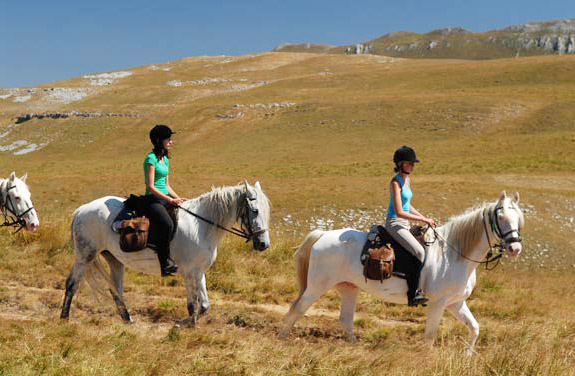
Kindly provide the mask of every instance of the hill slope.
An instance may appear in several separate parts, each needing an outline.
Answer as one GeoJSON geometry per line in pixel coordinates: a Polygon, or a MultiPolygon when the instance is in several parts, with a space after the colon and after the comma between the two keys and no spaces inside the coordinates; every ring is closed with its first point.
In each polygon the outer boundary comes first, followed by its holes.
{"type": "Polygon", "coordinates": [[[572,120],[575,116],[575,56],[554,56],[484,61],[441,60],[409,60],[370,55],[355,56],[287,53],[270,53],[238,57],[199,57],[92,77],[80,77],[36,88],[0,90],[0,148],[3,162],[0,176],[5,176],[12,170],[29,171],[35,198],[57,211],[70,210],[82,203],[107,194],[125,195],[142,191],[141,160],[149,148],[148,131],[156,123],[170,124],[177,132],[173,163],[173,184],[182,195],[190,197],[209,190],[211,185],[234,184],[241,179],[262,180],[272,199],[277,225],[299,226],[298,233],[328,219],[332,225],[368,226],[370,221],[382,221],[393,150],[404,143],[415,147],[422,162],[416,169],[417,207],[443,220],[482,200],[493,200],[501,189],[520,191],[526,204],[547,208],[533,213],[540,249],[571,250],[573,242],[567,235],[573,225],[570,221],[575,203],[572,172],[575,168],[575,139],[572,120]],[[340,214],[351,208],[365,210],[350,216],[340,214]],[[557,195],[549,204],[541,192],[557,195]],[[95,85],[93,80],[113,80],[105,85],[95,85]],[[48,114],[53,117],[36,118],[32,114],[48,114]],[[551,232],[557,225],[562,236],[551,232]],[[302,218],[290,222],[296,212],[302,218]]]}

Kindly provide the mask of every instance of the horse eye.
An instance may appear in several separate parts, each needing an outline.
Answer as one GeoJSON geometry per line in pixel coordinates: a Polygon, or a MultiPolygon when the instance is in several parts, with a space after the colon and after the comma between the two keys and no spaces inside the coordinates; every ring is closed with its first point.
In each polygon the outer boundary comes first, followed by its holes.
{"type": "Polygon", "coordinates": [[[17,200],[18,201],[22,200],[21,199],[21,197],[18,196],[14,198],[17,200]]]}

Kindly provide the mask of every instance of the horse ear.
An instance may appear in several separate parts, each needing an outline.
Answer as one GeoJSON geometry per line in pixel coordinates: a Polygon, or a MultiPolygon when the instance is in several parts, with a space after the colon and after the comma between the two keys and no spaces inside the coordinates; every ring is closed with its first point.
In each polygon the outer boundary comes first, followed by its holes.
{"type": "Polygon", "coordinates": [[[256,182],[254,185],[255,188],[260,191],[262,190],[261,187],[260,183],[261,182],[257,181],[256,182]]]}
{"type": "Polygon", "coordinates": [[[19,179],[22,180],[25,184],[25,182],[27,178],[27,173],[26,173],[19,179]]]}
{"type": "Polygon", "coordinates": [[[249,184],[246,179],[245,181],[244,179],[244,183],[246,191],[247,193],[249,190],[249,184]]]}
{"type": "Polygon", "coordinates": [[[512,199],[516,204],[520,202],[519,201],[520,197],[518,192],[515,192],[512,199]]]}
{"type": "Polygon", "coordinates": [[[505,190],[504,192],[503,190],[500,194],[499,201],[501,201],[501,202],[505,200],[507,198],[505,190]]]}
{"type": "Polygon", "coordinates": [[[9,179],[12,183],[15,180],[16,176],[14,170],[9,176],[9,179]]]}

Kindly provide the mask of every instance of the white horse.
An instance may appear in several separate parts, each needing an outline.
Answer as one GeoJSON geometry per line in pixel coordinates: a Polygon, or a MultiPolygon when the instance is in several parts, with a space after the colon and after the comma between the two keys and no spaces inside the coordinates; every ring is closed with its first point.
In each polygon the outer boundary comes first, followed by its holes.
{"type": "MultiPolygon", "coordinates": [[[[420,284],[429,299],[425,332],[425,336],[432,344],[445,308],[468,327],[470,334],[469,349],[471,353],[478,336],[479,326],[465,302],[472,292],[476,282],[476,269],[496,241],[500,241],[511,256],[515,257],[522,251],[520,233],[524,223],[523,215],[518,205],[519,194],[509,199],[503,191],[497,202],[471,209],[459,216],[452,218],[444,225],[436,229],[436,233],[428,230],[424,238],[431,243],[426,250],[426,260],[422,270],[420,284]]],[[[317,299],[329,289],[335,287],[341,295],[340,323],[350,340],[354,340],[353,329],[353,319],[358,292],[361,288],[391,303],[407,304],[407,285],[405,280],[394,277],[382,282],[364,279],[360,255],[368,234],[352,229],[342,229],[330,231],[315,230],[308,234],[294,255],[298,283],[300,288],[299,295],[290,308],[285,318],[285,325],[279,336],[285,338],[295,323],[317,299]]]]}
{"type": "Polygon", "coordinates": [[[0,209],[4,216],[4,223],[0,222],[0,226],[8,226],[24,228],[29,231],[35,231],[39,225],[39,219],[36,211],[32,203],[31,194],[25,182],[27,178],[27,174],[19,178],[16,177],[15,172],[11,172],[8,179],[0,179],[0,209]]]}
{"type": "MultiPolygon", "coordinates": [[[[178,221],[177,230],[170,246],[171,256],[179,267],[178,273],[184,277],[187,291],[187,307],[189,316],[184,322],[193,326],[199,316],[207,313],[209,306],[204,272],[214,263],[217,253],[217,245],[225,233],[223,228],[228,228],[237,222],[248,239],[253,241],[254,250],[263,251],[270,246],[268,227],[270,215],[270,204],[258,181],[253,187],[246,182],[235,186],[217,188],[194,199],[184,202],[180,207],[211,221],[211,224],[180,209],[178,213],[178,221]]],[[[160,268],[157,254],[149,248],[136,252],[125,253],[121,250],[119,244],[119,235],[111,230],[112,222],[122,208],[123,198],[108,196],[80,206],[74,213],[71,227],[71,231],[75,255],[75,262],[66,281],[66,292],[61,314],[62,319],[68,319],[72,299],[84,274],[92,288],[99,292],[103,292],[100,276],[104,279],[122,319],[128,323],[131,319],[123,300],[123,283],[125,266],[150,274],[160,274],[160,268]],[[109,277],[99,259],[100,253],[111,267],[109,277]]]]}

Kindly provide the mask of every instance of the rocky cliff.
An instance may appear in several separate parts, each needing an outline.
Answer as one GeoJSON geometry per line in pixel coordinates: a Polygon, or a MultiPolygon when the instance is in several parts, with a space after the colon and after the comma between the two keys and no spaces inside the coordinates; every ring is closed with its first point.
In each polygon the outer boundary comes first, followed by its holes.
{"type": "Polygon", "coordinates": [[[373,40],[346,46],[331,46],[308,43],[302,44],[293,44],[285,43],[277,47],[274,51],[289,52],[304,52],[350,54],[372,54],[402,57],[443,58],[485,59],[531,55],[556,54],[575,54],[575,19],[565,19],[548,22],[532,22],[508,27],[503,29],[484,32],[471,32],[461,28],[447,28],[433,31],[423,34],[404,32],[396,32],[387,34],[373,40]]]}

